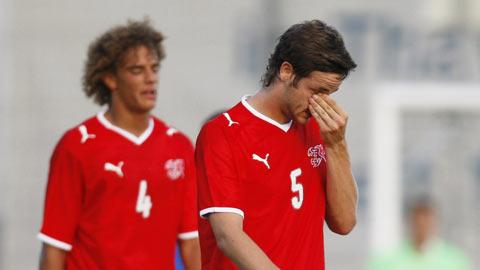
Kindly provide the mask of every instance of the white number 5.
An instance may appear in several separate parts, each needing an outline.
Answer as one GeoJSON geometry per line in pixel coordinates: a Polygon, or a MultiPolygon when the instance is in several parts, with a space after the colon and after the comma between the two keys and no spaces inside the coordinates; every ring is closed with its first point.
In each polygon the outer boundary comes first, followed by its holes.
{"type": "Polygon", "coordinates": [[[302,173],[301,169],[299,168],[298,168],[290,172],[291,186],[291,191],[294,192],[298,192],[298,197],[294,196],[291,200],[292,205],[294,209],[300,209],[302,205],[304,197],[303,190],[303,185],[299,183],[297,183],[297,177],[299,177],[302,173]]]}

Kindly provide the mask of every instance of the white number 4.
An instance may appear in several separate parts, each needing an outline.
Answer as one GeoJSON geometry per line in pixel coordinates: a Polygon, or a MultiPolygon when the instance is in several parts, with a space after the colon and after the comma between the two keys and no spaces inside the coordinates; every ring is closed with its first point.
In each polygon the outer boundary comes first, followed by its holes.
{"type": "Polygon", "coordinates": [[[141,213],[143,218],[148,218],[150,214],[150,210],[152,206],[151,198],[150,196],[146,194],[147,190],[147,182],[143,179],[140,183],[139,190],[136,207],[136,211],[137,213],[141,213]]]}
{"type": "Polygon", "coordinates": [[[303,185],[299,183],[297,183],[297,177],[299,177],[302,173],[302,169],[298,168],[290,172],[291,186],[291,191],[295,193],[296,192],[298,192],[298,196],[294,196],[291,200],[292,205],[294,209],[300,209],[302,205],[304,197],[303,190],[303,185]]]}

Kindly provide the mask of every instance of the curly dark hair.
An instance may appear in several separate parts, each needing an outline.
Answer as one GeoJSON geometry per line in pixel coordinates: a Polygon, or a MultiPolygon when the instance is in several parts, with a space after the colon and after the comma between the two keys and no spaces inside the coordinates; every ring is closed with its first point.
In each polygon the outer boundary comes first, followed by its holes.
{"type": "Polygon", "coordinates": [[[347,77],[349,72],[357,66],[346,49],[341,35],[332,27],[319,20],[311,20],[291,26],[287,31],[280,36],[273,54],[271,54],[266,71],[262,78],[263,87],[268,87],[273,83],[279,72],[281,64],[286,61],[292,65],[295,73],[295,78],[293,84],[295,86],[301,78],[308,76],[313,71],[332,72],[342,75],[343,78],[347,77]]]}
{"type": "Polygon", "coordinates": [[[154,29],[147,18],[142,21],[135,21],[129,20],[126,25],[117,26],[112,28],[94,40],[89,46],[87,59],[85,65],[83,79],[83,90],[88,97],[94,97],[95,102],[101,105],[110,104],[111,98],[111,92],[102,80],[105,74],[110,73],[114,73],[128,51],[142,45],[147,47],[156,54],[160,61],[165,57],[164,49],[162,45],[164,38],[161,32],[154,29]]]}

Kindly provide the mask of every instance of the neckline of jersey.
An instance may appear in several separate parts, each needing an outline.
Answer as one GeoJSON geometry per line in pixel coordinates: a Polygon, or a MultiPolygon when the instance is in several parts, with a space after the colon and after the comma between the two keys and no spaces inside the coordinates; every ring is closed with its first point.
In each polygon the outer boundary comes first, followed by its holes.
{"type": "Polygon", "coordinates": [[[149,120],[147,129],[139,136],[137,136],[119,127],[114,125],[106,119],[105,115],[106,111],[102,111],[97,114],[97,118],[98,120],[105,128],[110,130],[122,136],[137,145],[140,145],[147,140],[153,131],[154,127],[154,121],[152,117],[149,120]]]}
{"type": "Polygon", "coordinates": [[[288,123],[282,124],[259,112],[254,108],[247,102],[247,99],[253,95],[244,95],[242,98],[241,102],[244,107],[251,113],[258,118],[271,124],[279,128],[286,133],[290,128],[292,125],[292,121],[291,119],[288,123]]]}

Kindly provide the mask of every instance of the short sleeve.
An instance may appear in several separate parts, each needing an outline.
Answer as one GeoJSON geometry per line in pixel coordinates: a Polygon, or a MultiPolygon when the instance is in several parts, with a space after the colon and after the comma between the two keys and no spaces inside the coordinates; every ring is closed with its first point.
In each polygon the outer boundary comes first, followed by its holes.
{"type": "Polygon", "coordinates": [[[72,249],[77,226],[82,204],[83,191],[82,172],[82,168],[80,163],[66,147],[67,142],[64,137],[57,146],[51,158],[48,181],[45,199],[43,221],[42,227],[38,236],[39,239],[48,244],[67,251],[72,249]]]}
{"type": "Polygon", "coordinates": [[[210,122],[202,129],[197,140],[195,155],[195,160],[197,171],[198,191],[200,216],[205,217],[210,213],[219,212],[228,212],[235,213],[244,217],[244,213],[242,209],[241,192],[241,188],[233,154],[231,147],[222,128],[213,124],[210,122]]]}
{"type": "Polygon", "coordinates": [[[197,186],[195,168],[193,147],[188,140],[188,148],[186,152],[185,165],[185,185],[184,200],[180,225],[179,230],[178,238],[182,240],[190,239],[198,237],[198,223],[197,190],[197,186]]]}

